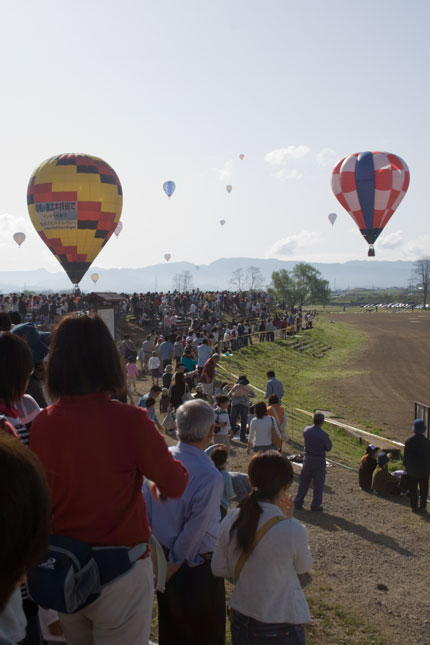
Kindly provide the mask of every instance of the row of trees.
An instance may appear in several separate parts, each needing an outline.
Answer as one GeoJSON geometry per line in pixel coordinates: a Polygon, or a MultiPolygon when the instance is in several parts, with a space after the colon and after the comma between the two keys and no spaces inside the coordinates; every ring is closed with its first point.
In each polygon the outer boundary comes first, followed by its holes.
{"type": "Polygon", "coordinates": [[[414,262],[412,278],[417,284],[417,287],[422,291],[423,301],[423,305],[426,306],[429,293],[430,289],[430,256],[425,256],[414,262]]]}

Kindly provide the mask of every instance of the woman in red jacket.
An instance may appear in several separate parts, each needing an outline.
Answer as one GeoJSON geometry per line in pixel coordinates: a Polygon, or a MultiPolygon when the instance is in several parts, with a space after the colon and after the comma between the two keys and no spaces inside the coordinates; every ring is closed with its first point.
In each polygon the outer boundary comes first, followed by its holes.
{"type": "MultiPolygon", "coordinates": [[[[47,372],[48,389],[54,404],[44,409],[33,423],[30,445],[43,464],[51,491],[52,505],[51,534],[78,539],[92,546],[126,546],[130,548],[148,542],[150,535],[142,489],[143,477],[154,481],[161,495],[167,498],[181,497],[189,477],[183,465],[172,457],[164,440],[144,410],[111,399],[111,395],[124,389],[124,375],[116,347],[108,329],[100,318],[73,314],[62,319],[53,334],[47,372]]],[[[71,644],[98,643],[145,645],[149,638],[153,598],[153,571],[148,549],[129,571],[106,586],[96,600],[74,614],[60,614],[67,642],[71,644]]]]}

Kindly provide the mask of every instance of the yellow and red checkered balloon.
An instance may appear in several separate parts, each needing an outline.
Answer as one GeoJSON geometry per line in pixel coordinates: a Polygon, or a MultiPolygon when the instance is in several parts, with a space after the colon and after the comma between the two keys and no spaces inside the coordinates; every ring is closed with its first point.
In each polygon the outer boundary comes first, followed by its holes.
{"type": "Polygon", "coordinates": [[[44,161],[33,173],[28,186],[27,201],[31,221],[42,239],[55,256],[73,283],[78,284],[89,268],[91,264],[114,232],[120,219],[123,201],[121,184],[114,170],[105,162],[97,157],[84,154],[62,154],[44,161]]]}

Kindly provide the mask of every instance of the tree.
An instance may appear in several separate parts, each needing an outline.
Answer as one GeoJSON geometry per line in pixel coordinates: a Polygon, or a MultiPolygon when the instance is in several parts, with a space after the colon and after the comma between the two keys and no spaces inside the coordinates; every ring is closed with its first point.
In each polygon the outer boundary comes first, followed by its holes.
{"type": "Polygon", "coordinates": [[[262,272],[260,268],[253,266],[247,267],[245,280],[247,288],[250,291],[259,290],[263,287],[264,283],[264,278],[262,272]]]}
{"type": "Polygon", "coordinates": [[[190,271],[186,271],[180,274],[175,274],[173,278],[173,286],[176,291],[183,292],[189,292],[192,287],[192,275],[190,271]]]}
{"type": "Polygon", "coordinates": [[[414,262],[413,267],[413,277],[417,283],[420,290],[422,290],[423,300],[423,305],[426,306],[430,285],[430,256],[424,256],[414,262]]]}
{"type": "Polygon", "coordinates": [[[272,281],[271,290],[274,296],[279,300],[286,303],[289,307],[302,306],[309,303],[326,305],[330,297],[330,290],[328,281],[321,278],[321,273],[311,265],[303,263],[298,263],[290,273],[284,269],[272,273],[272,281]]]}
{"type": "Polygon", "coordinates": [[[239,268],[234,271],[233,271],[231,279],[229,281],[238,291],[242,291],[242,289],[244,285],[245,276],[243,268],[239,268]]]}

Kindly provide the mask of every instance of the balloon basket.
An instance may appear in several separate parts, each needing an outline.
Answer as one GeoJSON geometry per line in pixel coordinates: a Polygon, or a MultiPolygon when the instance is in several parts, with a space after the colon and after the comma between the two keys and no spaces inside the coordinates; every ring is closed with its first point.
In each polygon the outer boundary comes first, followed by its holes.
{"type": "Polygon", "coordinates": [[[373,245],[370,245],[368,251],[368,257],[375,257],[375,250],[373,245]]]}

